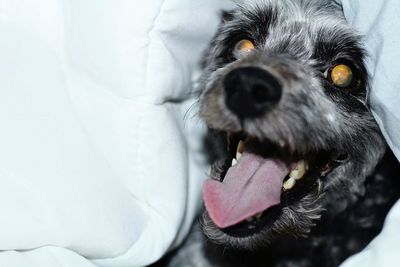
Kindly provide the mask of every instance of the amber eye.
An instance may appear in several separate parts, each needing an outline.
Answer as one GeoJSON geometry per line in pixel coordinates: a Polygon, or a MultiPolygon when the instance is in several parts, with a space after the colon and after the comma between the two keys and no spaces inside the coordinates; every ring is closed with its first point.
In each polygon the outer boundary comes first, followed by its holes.
{"type": "Polygon", "coordinates": [[[252,41],[247,39],[243,39],[236,44],[233,49],[232,54],[236,59],[240,59],[249,54],[249,53],[255,49],[255,45],[252,41]]]}
{"type": "Polygon", "coordinates": [[[354,79],[354,75],[352,69],[348,66],[344,64],[339,64],[335,66],[329,71],[329,77],[328,77],[333,84],[337,87],[342,88],[346,88],[350,87],[353,83],[354,79]]]}

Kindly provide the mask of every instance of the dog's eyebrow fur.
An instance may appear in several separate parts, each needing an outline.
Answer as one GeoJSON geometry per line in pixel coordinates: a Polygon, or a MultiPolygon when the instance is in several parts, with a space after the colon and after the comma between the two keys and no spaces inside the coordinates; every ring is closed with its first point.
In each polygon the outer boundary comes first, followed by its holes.
{"type": "Polygon", "coordinates": [[[277,21],[277,13],[276,9],[272,6],[265,8],[257,7],[251,10],[243,8],[231,14],[233,17],[236,12],[241,12],[244,14],[239,19],[233,20],[226,20],[222,28],[222,32],[220,33],[224,35],[224,44],[227,44],[235,38],[246,35],[252,39],[260,43],[263,43],[267,37],[269,28],[273,27],[277,21]]]}
{"type": "Polygon", "coordinates": [[[240,24],[244,25],[246,31],[250,32],[253,38],[262,44],[267,37],[269,28],[274,27],[277,22],[278,18],[278,14],[277,9],[273,6],[263,7],[259,6],[255,6],[254,10],[251,10],[241,7],[241,11],[244,15],[243,19],[240,24]]]}
{"type": "Polygon", "coordinates": [[[317,59],[321,61],[333,61],[339,58],[344,57],[353,60],[357,61],[357,65],[361,65],[365,52],[360,43],[360,38],[341,29],[327,30],[323,28],[319,30],[317,39],[315,42],[315,47],[314,51],[313,58],[317,59]]]}

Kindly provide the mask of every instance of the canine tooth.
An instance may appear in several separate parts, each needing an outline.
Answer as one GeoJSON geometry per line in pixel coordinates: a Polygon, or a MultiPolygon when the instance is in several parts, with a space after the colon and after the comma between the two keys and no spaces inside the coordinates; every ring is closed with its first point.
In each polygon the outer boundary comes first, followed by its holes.
{"type": "Polygon", "coordinates": [[[231,163],[232,168],[234,166],[238,164],[236,163],[238,163],[236,159],[232,159],[232,165],[231,163]]]}
{"type": "Polygon", "coordinates": [[[289,178],[285,183],[284,181],[283,188],[286,191],[291,189],[295,186],[296,182],[297,181],[293,178],[289,178]]]}
{"type": "Polygon", "coordinates": [[[238,143],[237,149],[237,153],[238,153],[242,154],[244,150],[245,144],[243,140],[239,140],[241,141],[238,143]]]}
{"type": "Polygon", "coordinates": [[[242,153],[238,152],[236,154],[236,159],[238,160],[242,157],[242,153]]]}
{"type": "Polygon", "coordinates": [[[295,168],[290,172],[289,176],[294,179],[297,180],[298,180],[302,179],[304,175],[308,169],[308,164],[306,161],[302,160],[298,162],[295,168]]]}

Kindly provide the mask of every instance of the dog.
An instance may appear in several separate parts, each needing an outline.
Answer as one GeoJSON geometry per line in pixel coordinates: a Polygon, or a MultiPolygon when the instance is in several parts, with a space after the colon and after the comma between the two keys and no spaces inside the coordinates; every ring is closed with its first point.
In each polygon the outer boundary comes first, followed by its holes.
{"type": "Polygon", "coordinates": [[[389,153],[384,157],[387,146],[368,106],[368,74],[365,64],[366,54],[363,48],[361,35],[346,22],[340,2],[332,0],[265,0],[242,2],[236,9],[223,14],[221,24],[205,56],[204,71],[200,83],[199,114],[209,127],[208,145],[213,153],[210,177],[203,186],[205,209],[201,224],[208,241],[202,254],[207,259],[200,263],[199,257],[193,255],[193,248],[182,258],[197,258],[197,263],[192,265],[187,262],[175,263],[169,266],[337,266],[347,258],[363,249],[381,230],[385,215],[399,196],[399,187],[393,176],[399,169],[393,156],[389,153]]]}
{"type": "Polygon", "coordinates": [[[340,2],[332,0],[266,0],[241,2],[236,9],[223,14],[221,24],[205,56],[203,73],[199,87],[199,114],[209,127],[209,134],[206,141],[212,164],[210,175],[203,188],[205,209],[201,222],[206,241],[196,227],[183,247],[168,261],[167,266],[255,267],[260,266],[284,267],[337,266],[350,256],[362,250],[380,231],[387,213],[400,195],[399,182],[395,179],[400,170],[398,163],[389,150],[368,105],[368,73],[365,65],[366,53],[363,48],[361,35],[346,22],[340,2]]]}

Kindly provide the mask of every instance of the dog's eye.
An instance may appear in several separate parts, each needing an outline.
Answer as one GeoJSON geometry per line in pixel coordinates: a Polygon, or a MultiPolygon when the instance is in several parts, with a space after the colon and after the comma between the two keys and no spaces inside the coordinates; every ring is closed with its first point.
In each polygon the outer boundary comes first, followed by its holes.
{"type": "Polygon", "coordinates": [[[339,88],[346,89],[351,88],[354,84],[355,79],[354,74],[354,73],[351,67],[345,64],[337,64],[331,68],[325,73],[325,77],[335,86],[339,88]]]}
{"type": "Polygon", "coordinates": [[[249,54],[249,53],[255,49],[255,45],[252,41],[247,39],[242,39],[244,40],[241,40],[237,43],[236,44],[233,49],[232,54],[236,59],[240,59],[244,57],[249,54]]]}

